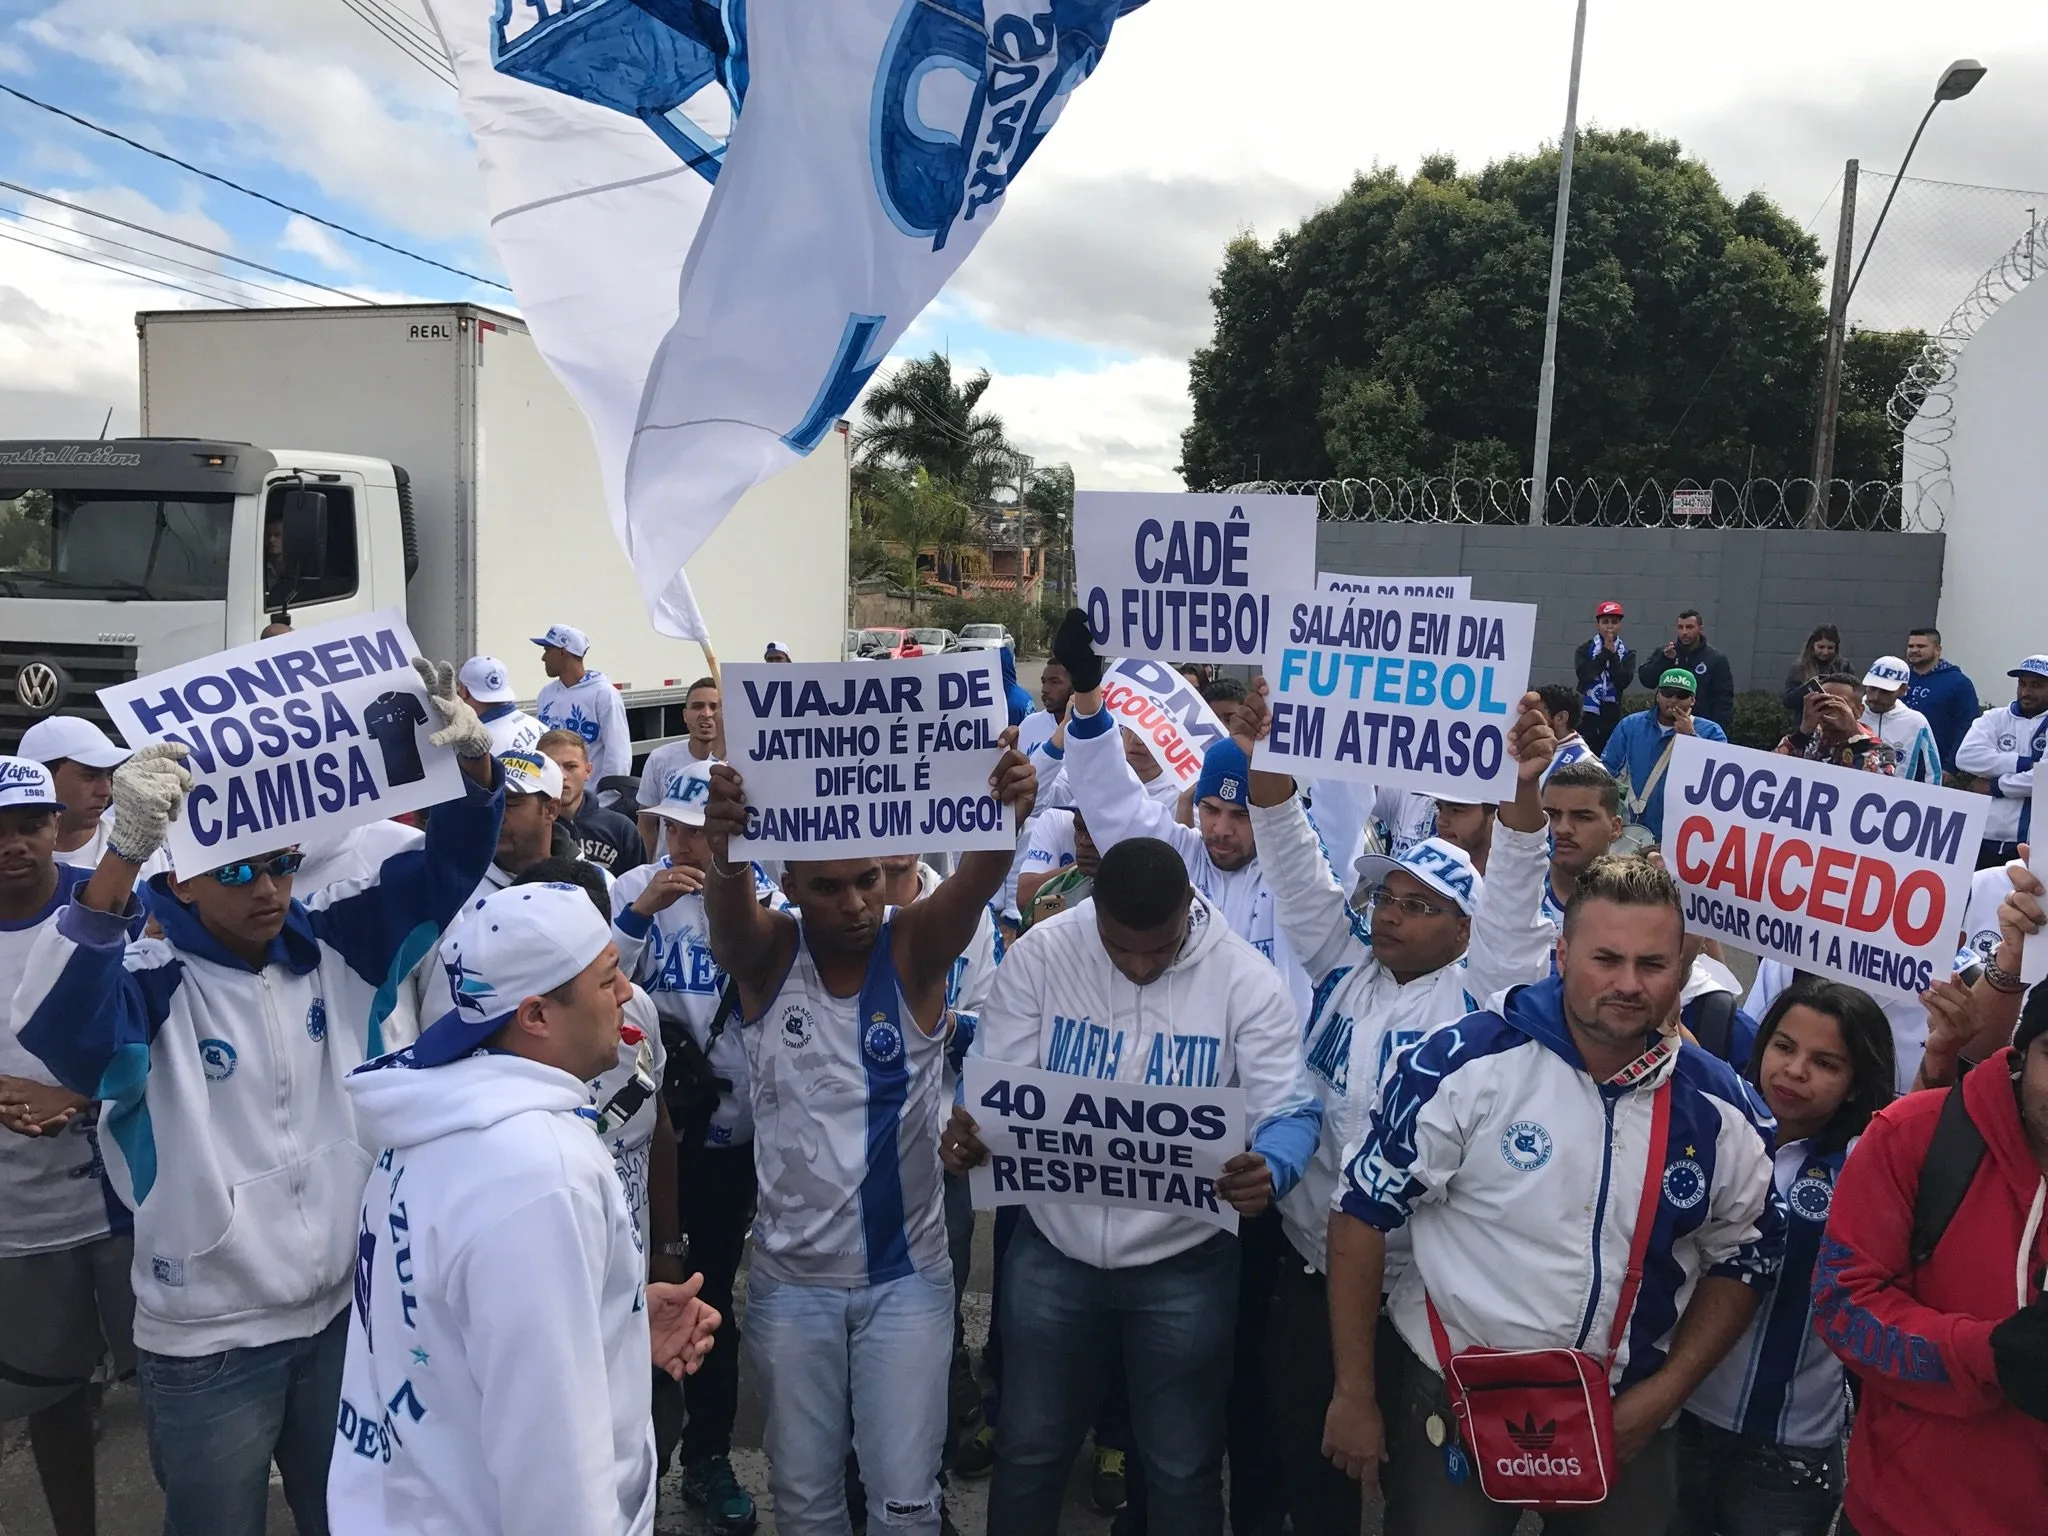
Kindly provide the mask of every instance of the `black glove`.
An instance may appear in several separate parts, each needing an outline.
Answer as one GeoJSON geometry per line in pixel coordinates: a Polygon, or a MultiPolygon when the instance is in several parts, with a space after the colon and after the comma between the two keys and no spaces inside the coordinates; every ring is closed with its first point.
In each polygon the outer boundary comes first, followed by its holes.
{"type": "Polygon", "coordinates": [[[1089,692],[1099,687],[1104,669],[1104,661],[1094,652],[1092,631],[1086,614],[1082,609],[1069,609],[1052,641],[1052,658],[1068,672],[1075,692],[1089,692]]]}
{"type": "Polygon", "coordinates": [[[1998,1382],[2009,1404],[2036,1420],[2048,1421],[2048,1297],[2043,1297],[2000,1323],[1991,1331],[1990,1340],[1998,1382]]]}

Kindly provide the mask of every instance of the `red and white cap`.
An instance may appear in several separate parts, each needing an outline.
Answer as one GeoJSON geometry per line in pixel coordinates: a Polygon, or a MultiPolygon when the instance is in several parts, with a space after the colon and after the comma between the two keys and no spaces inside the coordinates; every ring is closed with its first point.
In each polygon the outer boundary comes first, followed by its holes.
{"type": "Polygon", "coordinates": [[[1622,605],[1616,601],[1609,600],[1599,604],[1596,610],[1596,617],[1624,617],[1624,611],[1622,605]]]}

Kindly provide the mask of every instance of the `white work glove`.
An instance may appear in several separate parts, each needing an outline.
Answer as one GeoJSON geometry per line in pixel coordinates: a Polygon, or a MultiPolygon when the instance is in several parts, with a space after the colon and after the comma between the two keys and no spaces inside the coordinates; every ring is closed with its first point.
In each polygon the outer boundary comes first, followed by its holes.
{"type": "Polygon", "coordinates": [[[472,707],[456,693],[456,669],[448,662],[437,663],[415,656],[412,663],[427,687],[431,703],[444,722],[444,727],[429,738],[432,746],[453,748],[460,757],[474,759],[492,755],[492,738],[472,707]]]}
{"type": "Polygon", "coordinates": [[[112,774],[113,826],[108,838],[108,849],[126,862],[140,866],[162,847],[170,821],[176,816],[193,781],[183,762],[189,750],[181,743],[163,743],[140,748],[112,774]]]}

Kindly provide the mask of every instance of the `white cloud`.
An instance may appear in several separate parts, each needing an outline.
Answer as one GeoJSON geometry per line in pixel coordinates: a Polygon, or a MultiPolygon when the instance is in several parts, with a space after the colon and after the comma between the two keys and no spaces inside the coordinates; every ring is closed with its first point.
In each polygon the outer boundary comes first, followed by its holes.
{"type": "Polygon", "coordinates": [[[1093,371],[1061,370],[1046,374],[999,375],[985,397],[988,406],[1002,415],[1011,441],[1043,463],[1066,461],[1073,465],[1079,486],[1096,489],[1178,490],[1179,435],[1190,419],[1185,362],[1154,356],[1118,363],[1093,371]]]}
{"type": "Polygon", "coordinates": [[[340,246],[327,230],[296,213],[289,218],[277,243],[280,249],[308,254],[335,273],[354,273],[360,271],[360,263],[340,246]]]}

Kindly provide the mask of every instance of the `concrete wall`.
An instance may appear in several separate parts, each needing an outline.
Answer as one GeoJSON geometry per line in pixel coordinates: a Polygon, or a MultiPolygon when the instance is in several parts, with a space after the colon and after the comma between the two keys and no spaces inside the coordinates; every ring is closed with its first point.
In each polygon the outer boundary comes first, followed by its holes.
{"type": "Polygon", "coordinates": [[[1846,656],[1860,667],[1879,654],[1902,654],[1908,629],[1933,623],[1942,592],[1944,536],[1838,532],[1494,527],[1325,522],[1318,526],[1317,563],[1322,571],[1391,576],[1471,575],[1476,598],[1538,604],[1533,682],[1571,681],[1571,649],[1593,636],[1593,610],[1601,600],[1620,600],[1628,614],[1622,636],[1636,650],[1659,647],[1673,636],[1676,614],[1687,607],[1700,610],[1709,642],[1728,654],[1737,689],[1777,688],[1813,626],[1828,621],[1840,627],[1846,656]]]}
{"type": "Polygon", "coordinates": [[[2048,282],[2035,282],[1992,313],[1958,357],[1953,399],[1939,404],[1953,410],[1954,434],[1949,443],[1954,492],[1945,527],[1949,551],[1941,611],[1945,656],[1969,672],[1986,702],[2011,697],[2002,674],[2026,655],[2048,651],[2048,616],[2042,613],[2039,560],[2044,502],[2048,500],[2048,433],[2041,430],[2048,403],[2048,282]]]}

